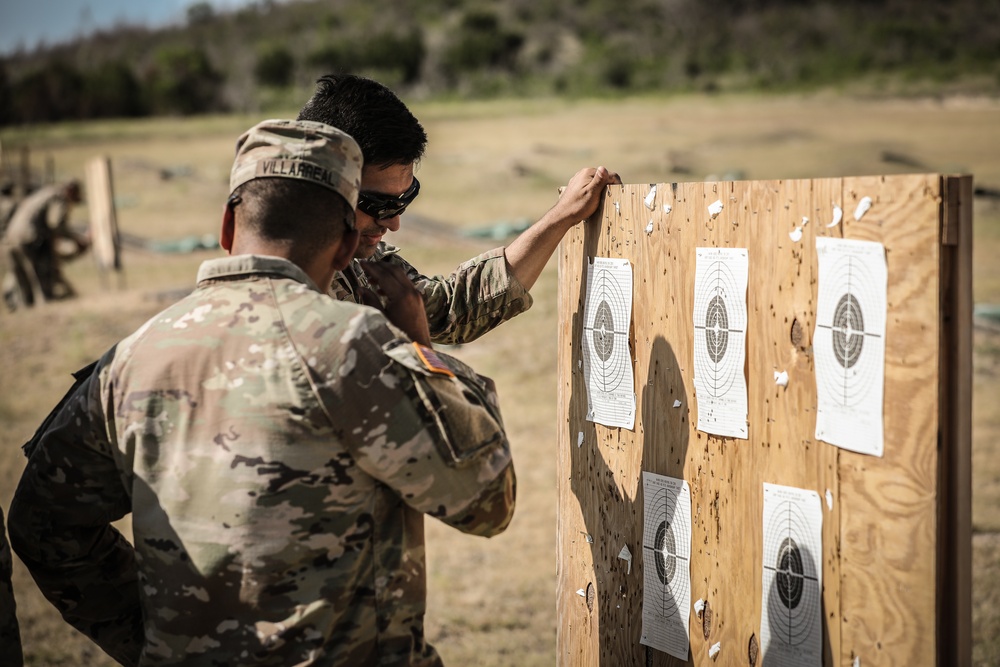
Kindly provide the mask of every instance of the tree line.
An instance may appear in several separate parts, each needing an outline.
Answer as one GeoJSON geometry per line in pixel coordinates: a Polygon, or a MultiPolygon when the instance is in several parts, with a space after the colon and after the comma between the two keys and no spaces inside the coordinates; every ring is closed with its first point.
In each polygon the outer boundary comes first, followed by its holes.
{"type": "Polygon", "coordinates": [[[427,97],[479,97],[548,94],[586,96],[656,91],[799,90],[866,79],[875,87],[922,91],[960,86],[995,95],[1000,86],[1000,0],[758,0],[509,0],[503,4],[473,0],[423,0],[418,4],[385,0],[301,0],[282,3],[261,0],[235,11],[217,13],[205,2],[190,5],[185,24],[154,30],[130,25],[82,36],[66,44],[18,51],[0,58],[0,125],[92,118],[201,113],[228,110],[254,112],[300,100],[318,75],[335,70],[370,74],[405,94],[427,97]]]}

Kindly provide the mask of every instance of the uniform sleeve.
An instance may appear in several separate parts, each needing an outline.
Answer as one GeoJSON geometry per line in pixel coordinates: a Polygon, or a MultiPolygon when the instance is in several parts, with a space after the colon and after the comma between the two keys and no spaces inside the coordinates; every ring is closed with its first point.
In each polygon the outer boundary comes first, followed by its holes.
{"type": "Polygon", "coordinates": [[[11,552],[6,539],[3,510],[0,508],[0,654],[6,657],[14,665],[23,665],[23,655],[16,612],[16,606],[12,584],[12,561],[11,552]]]}
{"type": "Polygon", "coordinates": [[[397,254],[387,255],[384,260],[401,265],[423,296],[433,342],[441,344],[459,344],[473,341],[505,321],[527,310],[532,304],[532,297],[510,271],[502,247],[482,254],[464,263],[448,276],[426,277],[397,254]]]}
{"type": "Polygon", "coordinates": [[[66,233],[69,221],[69,207],[66,201],[60,197],[55,197],[47,204],[45,215],[46,219],[45,221],[49,229],[57,233],[66,233]]]}
{"type": "Polygon", "coordinates": [[[345,428],[345,438],[360,469],[395,490],[408,505],[467,533],[490,536],[503,531],[513,515],[515,496],[515,478],[510,451],[492,382],[450,358],[408,340],[390,326],[369,315],[367,328],[359,332],[351,353],[356,355],[356,362],[341,384],[341,401],[349,407],[340,413],[355,415],[354,421],[345,428]]]}
{"type": "Polygon", "coordinates": [[[134,549],[111,524],[130,510],[130,502],[114,462],[104,426],[99,380],[96,372],[84,380],[62,401],[33,442],[30,457],[11,504],[9,519],[10,544],[28,569],[43,594],[57,608],[67,622],[94,640],[102,649],[124,666],[137,664],[142,645],[143,635],[134,549]]]}

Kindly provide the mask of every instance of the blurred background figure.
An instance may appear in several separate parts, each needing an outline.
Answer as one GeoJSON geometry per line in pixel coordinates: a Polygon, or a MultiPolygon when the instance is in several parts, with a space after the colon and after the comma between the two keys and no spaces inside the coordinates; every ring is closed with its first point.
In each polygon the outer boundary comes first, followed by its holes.
{"type": "Polygon", "coordinates": [[[44,187],[31,194],[17,205],[10,217],[2,238],[6,270],[2,283],[4,299],[8,309],[13,311],[20,307],[28,307],[50,300],[66,299],[76,296],[75,290],[62,274],[61,264],[82,254],[90,245],[87,235],[76,232],[68,225],[71,209],[82,201],[80,183],[74,179],[65,182],[44,187]]]}

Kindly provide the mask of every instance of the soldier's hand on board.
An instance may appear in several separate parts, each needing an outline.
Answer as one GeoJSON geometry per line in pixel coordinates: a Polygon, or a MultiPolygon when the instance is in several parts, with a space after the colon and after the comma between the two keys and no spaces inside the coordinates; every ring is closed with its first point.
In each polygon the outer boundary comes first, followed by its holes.
{"type": "Polygon", "coordinates": [[[363,303],[381,309],[391,323],[400,329],[413,341],[431,347],[431,338],[422,296],[401,267],[383,262],[359,262],[378,295],[363,292],[361,296],[363,303]]]}
{"type": "Polygon", "coordinates": [[[595,212],[603,197],[606,186],[613,184],[622,184],[619,174],[609,171],[606,167],[600,166],[595,168],[591,167],[582,169],[575,174],[561,191],[560,198],[554,207],[560,218],[575,224],[588,218],[595,212]]]}

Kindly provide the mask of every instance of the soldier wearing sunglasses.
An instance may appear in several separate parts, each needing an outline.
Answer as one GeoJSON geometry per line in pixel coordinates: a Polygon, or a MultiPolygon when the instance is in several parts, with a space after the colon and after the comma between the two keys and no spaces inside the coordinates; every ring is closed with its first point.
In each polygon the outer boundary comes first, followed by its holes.
{"type": "Polygon", "coordinates": [[[424,154],[427,138],[421,124],[394,93],[377,81],[349,74],[333,74],[320,77],[315,93],[299,113],[299,119],[319,121],[337,127],[356,138],[364,155],[361,189],[356,210],[356,226],[362,236],[351,264],[335,276],[330,294],[341,300],[370,303],[371,286],[363,268],[362,261],[384,262],[400,267],[422,294],[432,341],[439,343],[454,344],[470,342],[530,307],[533,298],[528,294],[567,230],[594,213],[608,184],[621,182],[619,176],[603,167],[581,169],[571,178],[558,201],[546,214],[508,246],[488,251],[462,264],[447,278],[426,277],[399,255],[399,250],[384,241],[384,234],[400,229],[400,216],[419,193],[420,184],[413,174],[414,165],[424,154]]]}

